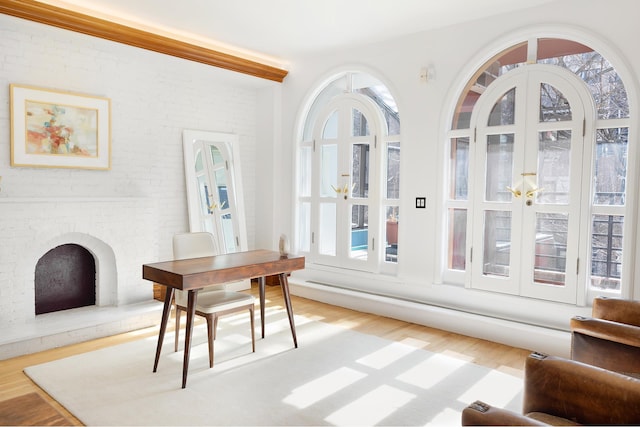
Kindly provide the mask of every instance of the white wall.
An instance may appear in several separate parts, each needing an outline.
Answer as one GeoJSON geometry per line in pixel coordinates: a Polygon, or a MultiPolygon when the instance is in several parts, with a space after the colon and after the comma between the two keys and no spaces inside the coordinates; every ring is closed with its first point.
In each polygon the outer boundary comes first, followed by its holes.
{"type": "MultiPolygon", "coordinates": [[[[535,8],[422,33],[355,49],[333,50],[327,54],[295,58],[292,69],[283,86],[283,135],[286,151],[294,151],[301,108],[305,105],[312,90],[337,72],[350,69],[368,71],[386,83],[398,103],[402,126],[401,191],[400,260],[398,278],[392,278],[376,275],[361,275],[347,271],[334,274],[316,272],[315,276],[341,285],[395,295],[439,305],[567,330],[569,317],[574,314],[588,314],[590,309],[486,293],[437,283],[442,224],[439,219],[444,181],[441,174],[445,156],[443,148],[451,111],[463,85],[469,80],[470,74],[494,54],[529,36],[545,35],[572,38],[580,35],[583,41],[592,41],[593,48],[611,47],[609,58],[621,61],[614,64],[623,76],[633,97],[630,101],[637,125],[637,94],[640,65],[637,43],[640,38],[640,27],[637,23],[637,2],[633,0],[620,0],[604,3],[593,0],[559,0],[535,8]],[[425,84],[419,81],[420,68],[433,67],[435,79],[425,84]],[[414,209],[415,196],[427,196],[427,209],[414,209]]],[[[288,189],[276,203],[293,206],[295,188],[288,176],[283,175],[278,185],[288,189]]],[[[629,144],[638,144],[636,131],[629,144]]],[[[291,209],[286,220],[292,228],[291,209]]],[[[308,271],[301,279],[314,279],[308,271]]],[[[635,241],[636,236],[624,236],[635,241]]]]}
{"type": "MultiPolygon", "coordinates": [[[[239,138],[242,165],[249,247],[254,248],[257,144],[257,108],[260,94],[280,84],[256,78],[4,15],[0,15],[0,198],[7,202],[11,199],[39,199],[38,208],[48,212],[49,221],[56,222],[56,198],[99,198],[106,209],[114,208],[103,200],[147,199],[153,207],[153,218],[130,218],[130,223],[102,224],[100,234],[104,235],[104,227],[123,228],[146,221],[145,228],[153,223],[152,239],[142,238],[140,233],[129,233],[125,243],[140,255],[127,260],[124,253],[115,253],[119,265],[136,272],[137,285],[147,288],[150,300],[152,285],[141,277],[141,259],[152,262],[171,258],[171,237],[176,232],[188,230],[181,135],[184,128],[235,133],[239,138]],[[9,87],[12,83],[107,97],[111,100],[112,169],[107,171],[10,167],[10,121],[9,87]]],[[[21,299],[32,298],[34,291],[24,292],[16,277],[15,259],[17,248],[29,246],[29,242],[15,241],[33,238],[16,230],[35,229],[38,224],[17,224],[16,203],[0,203],[0,298],[14,301],[23,306],[21,299]]],[[[78,209],[78,218],[85,218],[92,211],[78,209]]],[[[272,144],[271,137],[262,137],[261,144],[272,144]]]]}

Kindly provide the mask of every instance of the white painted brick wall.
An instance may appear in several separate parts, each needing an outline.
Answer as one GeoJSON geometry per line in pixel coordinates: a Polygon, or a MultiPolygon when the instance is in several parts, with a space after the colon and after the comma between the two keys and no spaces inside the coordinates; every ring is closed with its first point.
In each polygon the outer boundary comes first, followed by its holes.
{"type": "MultiPolygon", "coordinates": [[[[242,166],[249,248],[254,248],[255,214],[255,186],[257,93],[265,84],[257,79],[199,64],[7,16],[0,16],[0,199],[47,198],[47,202],[34,204],[0,203],[0,330],[10,322],[22,321],[33,303],[33,283],[21,267],[25,250],[34,246],[33,242],[42,238],[43,223],[47,223],[45,235],[51,240],[49,225],[59,232],[78,232],[100,237],[111,245],[119,261],[124,257],[150,262],[171,258],[171,238],[174,233],[188,229],[181,135],[184,128],[236,133],[239,137],[242,166]],[[112,169],[107,171],[10,167],[10,120],[9,87],[11,83],[103,96],[111,99],[112,169]],[[67,197],[82,198],[146,199],[152,207],[140,217],[140,205],[130,217],[107,214],[112,210],[130,208],[102,203],[99,209],[89,203],[63,215],[78,217],[75,222],[58,221],[61,207],[54,200],[67,197]],[[110,230],[125,230],[125,236],[114,237],[110,230]],[[144,224],[145,233],[137,232],[138,224],[144,224]]],[[[140,285],[142,268],[118,270],[118,279],[140,285]]],[[[130,290],[118,292],[119,301],[140,300],[139,290],[130,290]]]]}

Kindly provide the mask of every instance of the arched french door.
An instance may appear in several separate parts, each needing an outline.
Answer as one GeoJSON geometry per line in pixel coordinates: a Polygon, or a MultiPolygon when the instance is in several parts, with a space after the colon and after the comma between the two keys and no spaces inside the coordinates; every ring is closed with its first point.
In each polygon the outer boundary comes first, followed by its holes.
{"type": "Polygon", "coordinates": [[[503,75],[493,83],[479,99],[471,119],[475,142],[472,147],[474,158],[472,216],[467,232],[472,238],[469,256],[471,263],[469,284],[473,288],[576,304],[580,270],[579,259],[588,260],[588,234],[580,231],[589,228],[588,195],[583,192],[583,180],[590,175],[592,141],[585,139],[585,129],[593,129],[594,113],[590,95],[584,84],[568,71],[547,65],[535,64],[521,67],[503,75]]]}
{"type": "Polygon", "coordinates": [[[311,255],[312,261],[319,264],[365,271],[377,271],[385,250],[385,243],[379,244],[382,229],[380,209],[381,174],[375,172],[379,169],[378,141],[382,134],[383,121],[369,100],[359,94],[344,94],[333,99],[317,117],[313,130],[314,145],[311,208],[311,225],[313,232],[311,255]]]}

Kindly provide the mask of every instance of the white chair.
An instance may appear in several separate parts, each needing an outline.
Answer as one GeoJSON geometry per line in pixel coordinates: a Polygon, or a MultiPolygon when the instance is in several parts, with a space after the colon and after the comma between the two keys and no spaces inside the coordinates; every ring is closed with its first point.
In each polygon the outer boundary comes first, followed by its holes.
{"type": "MultiPolygon", "coordinates": [[[[241,292],[223,290],[215,286],[198,291],[195,311],[197,315],[205,317],[207,322],[210,367],[214,366],[214,342],[216,335],[218,316],[248,310],[250,314],[252,349],[255,353],[254,312],[255,298],[249,294],[241,292]]],[[[212,234],[207,232],[194,232],[190,233],[180,233],[173,236],[173,253],[175,259],[184,259],[204,257],[217,255],[216,245],[212,234]]],[[[180,320],[182,310],[186,313],[188,302],[188,292],[176,290],[175,295],[176,317],[175,340],[175,351],[178,351],[180,320]]]]}

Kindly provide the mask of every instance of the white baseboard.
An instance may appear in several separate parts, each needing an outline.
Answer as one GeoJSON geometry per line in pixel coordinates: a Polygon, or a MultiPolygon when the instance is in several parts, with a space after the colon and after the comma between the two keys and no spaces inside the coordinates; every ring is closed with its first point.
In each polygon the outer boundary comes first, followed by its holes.
{"type": "Polygon", "coordinates": [[[289,281],[291,293],[298,296],[334,305],[418,324],[516,347],[562,357],[570,357],[570,332],[511,321],[417,302],[370,294],[322,284],[299,280],[292,277],[289,281]]]}

